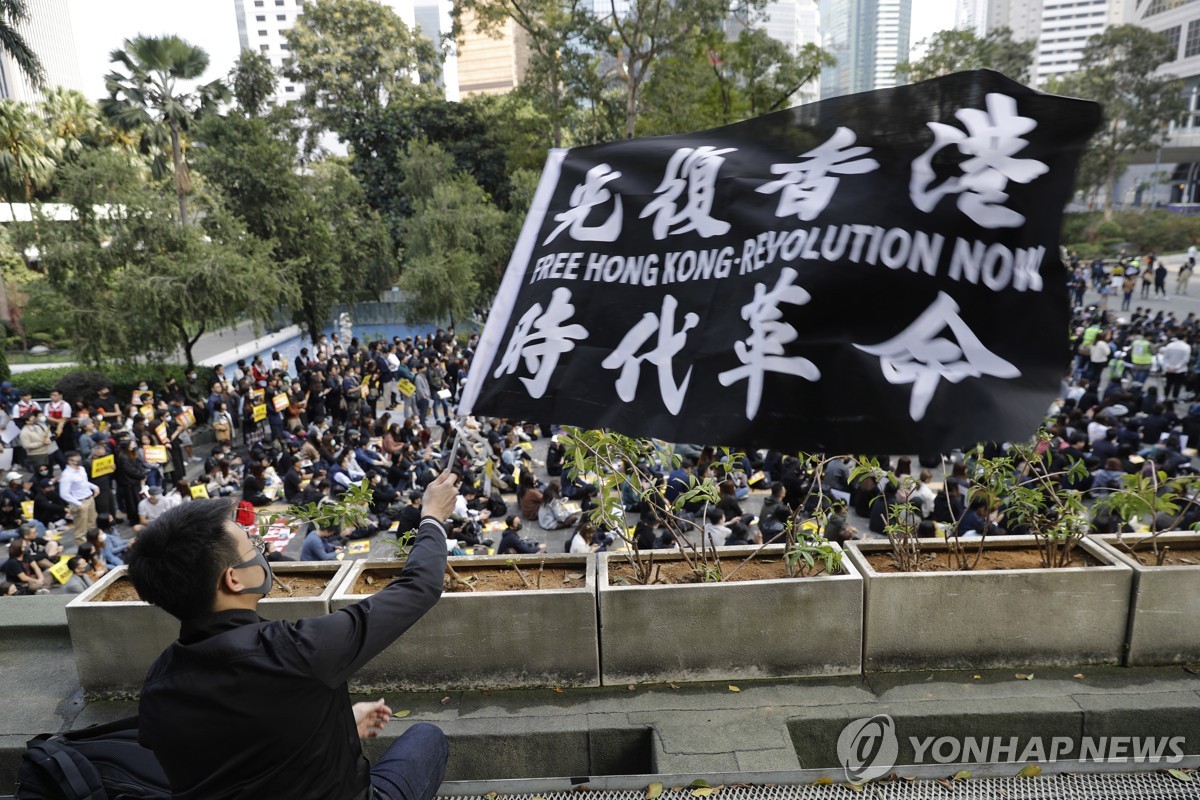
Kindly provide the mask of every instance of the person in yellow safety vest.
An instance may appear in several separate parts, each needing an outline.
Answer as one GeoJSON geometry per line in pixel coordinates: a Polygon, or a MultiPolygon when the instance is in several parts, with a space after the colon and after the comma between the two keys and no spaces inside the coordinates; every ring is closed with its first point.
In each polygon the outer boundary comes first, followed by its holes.
{"type": "Polygon", "coordinates": [[[1138,330],[1131,344],[1130,353],[1130,360],[1133,365],[1133,380],[1138,383],[1145,384],[1149,376],[1153,362],[1153,353],[1151,345],[1142,332],[1138,330]]]}
{"type": "Polygon", "coordinates": [[[1099,323],[1094,322],[1087,328],[1083,332],[1079,342],[1079,346],[1076,358],[1075,371],[1077,377],[1082,377],[1087,369],[1090,359],[1090,354],[1092,345],[1102,329],[1099,323]]]}

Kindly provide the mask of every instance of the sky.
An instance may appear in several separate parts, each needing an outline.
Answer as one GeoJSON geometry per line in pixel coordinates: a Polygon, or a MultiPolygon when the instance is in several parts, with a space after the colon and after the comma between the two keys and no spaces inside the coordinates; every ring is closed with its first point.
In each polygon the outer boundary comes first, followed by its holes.
{"type": "MultiPolygon", "coordinates": [[[[233,0],[68,0],[85,94],[94,99],[104,96],[104,76],[110,69],[109,54],[125,40],[139,34],[158,35],[174,33],[205,49],[211,58],[205,81],[226,76],[238,54],[239,44],[233,0]]],[[[936,31],[953,26],[955,0],[913,0],[911,43],[915,44],[936,31]]]]}

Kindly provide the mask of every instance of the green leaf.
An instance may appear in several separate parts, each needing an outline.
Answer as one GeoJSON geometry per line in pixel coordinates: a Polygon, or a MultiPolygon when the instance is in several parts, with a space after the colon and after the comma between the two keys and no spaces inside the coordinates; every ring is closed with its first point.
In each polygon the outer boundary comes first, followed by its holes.
{"type": "Polygon", "coordinates": [[[393,713],[392,716],[393,719],[399,719],[404,718],[408,716],[412,713],[411,710],[401,710],[393,713]]]}
{"type": "Polygon", "coordinates": [[[1040,775],[1042,771],[1041,767],[1036,764],[1029,764],[1020,770],[1017,774],[1018,777],[1026,777],[1024,778],[1036,777],[1040,775]]]}
{"type": "Polygon", "coordinates": [[[663,784],[658,782],[650,784],[646,792],[646,800],[655,800],[662,795],[663,789],[663,784]]]}
{"type": "Polygon", "coordinates": [[[1193,779],[1192,775],[1180,769],[1170,769],[1166,771],[1170,776],[1180,781],[1187,782],[1191,782],[1193,779]]]}
{"type": "Polygon", "coordinates": [[[703,779],[695,779],[690,785],[690,787],[695,788],[707,788],[711,785],[703,779]]]}
{"type": "Polygon", "coordinates": [[[951,780],[955,781],[964,780],[968,779],[972,777],[972,772],[965,770],[961,770],[952,776],[951,780]]]}
{"type": "Polygon", "coordinates": [[[694,797],[708,797],[712,795],[715,790],[711,788],[706,787],[694,789],[690,794],[694,797]]]}

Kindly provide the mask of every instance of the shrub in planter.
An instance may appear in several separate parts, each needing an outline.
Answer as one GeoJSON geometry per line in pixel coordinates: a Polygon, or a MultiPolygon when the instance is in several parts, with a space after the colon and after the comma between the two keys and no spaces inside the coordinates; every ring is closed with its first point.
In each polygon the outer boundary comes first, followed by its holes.
{"type": "MultiPolygon", "coordinates": [[[[778,676],[854,674],[861,668],[861,583],[854,569],[843,563],[841,548],[821,536],[829,510],[818,504],[817,519],[803,524],[798,513],[786,522],[776,546],[720,547],[706,528],[683,515],[686,505],[714,508],[720,503],[720,484],[736,476],[741,455],[722,449],[715,475],[693,480],[671,505],[664,502],[649,467],[658,453],[655,443],[610,432],[566,428],[560,439],[566,446],[565,468],[596,476],[597,504],[590,523],[624,540],[627,550],[603,555],[599,586],[601,629],[602,683],[611,684],[661,680],[710,680],[778,676]],[[640,537],[624,526],[622,494],[672,534],[680,549],[672,551],[644,549],[640,537]]],[[[812,457],[807,466],[819,477],[827,461],[812,457]]]]}
{"type": "MultiPolygon", "coordinates": [[[[1131,571],[1085,537],[1089,525],[1082,490],[1088,472],[1082,461],[1058,461],[1052,440],[1044,433],[1033,445],[1012,445],[1005,456],[984,459],[981,448],[975,449],[968,498],[972,521],[957,521],[942,539],[919,538],[913,506],[901,502],[888,510],[887,543],[855,542],[848,553],[863,573],[866,586],[864,665],[865,669],[938,669],[1119,663],[1128,609],[1131,571]],[[972,537],[964,529],[973,523],[972,537]]],[[[888,474],[887,479],[903,486],[902,477],[888,474]]],[[[873,464],[857,467],[859,473],[872,471],[873,464]]]]}

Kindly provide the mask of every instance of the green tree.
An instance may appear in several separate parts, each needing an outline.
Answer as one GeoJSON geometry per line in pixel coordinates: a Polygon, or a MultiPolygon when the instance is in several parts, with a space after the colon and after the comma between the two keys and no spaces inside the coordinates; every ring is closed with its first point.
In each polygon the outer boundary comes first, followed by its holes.
{"type": "Polygon", "coordinates": [[[222,81],[213,81],[188,92],[181,90],[180,82],[198,79],[208,67],[209,59],[205,51],[174,35],[154,37],[140,35],[124,41],[124,48],[115,50],[110,55],[111,62],[123,66],[126,72],[112,71],[104,78],[109,96],[102,106],[104,112],[114,124],[126,130],[139,131],[142,153],[153,153],[169,147],[174,186],[181,224],[188,224],[187,196],[192,188],[184,151],[184,134],[200,113],[229,95],[222,81]]]}
{"type": "Polygon", "coordinates": [[[407,312],[410,320],[447,319],[452,321],[465,315],[496,291],[505,265],[504,261],[511,247],[504,213],[493,205],[486,194],[469,174],[458,169],[452,157],[438,146],[420,140],[410,143],[409,152],[398,160],[405,177],[403,189],[412,200],[414,211],[403,226],[403,240],[406,246],[405,265],[399,284],[407,295],[407,312]]]}
{"type": "Polygon", "coordinates": [[[10,55],[20,70],[35,87],[43,87],[45,83],[44,68],[39,58],[32,50],[23,36],[17,29],[20,25],[29,21],[30,17],[28,0],[0,0],[0,50],[10,55]]]}
{"type": "Polygon", "coordinates": [[[305,12],[285,34],[292,56],[284,70],[285,77],[306,87],[299,103],[319,130],[335,131],[362,158],[375,158],[383,154],[369,151],[355,133],[363,123],[390,104],[403,105],[420,98],[435,97],[442,93],[435,80],[440,73],[441,54],[434,43],[412,31],[390,7],[370,0],[316,0],[306,5],[305,12]]]}
{"type": "Polygon", "coordinates": [[[269,244],[273,261],[284,271],[291,288],[287,298],[294,320],[303,326],[314,343],[327,324],[333,305],[373,296],[396,275],[395,260],[386,225],[367,204],[364,190],[344,164],[334,161],[316,163],[303,172],[296,167],[295,132],[284,119],[276,117],[252,117],[232,112],[226,117],[210,116],[197,127],[196,135],[206,146],[197,150],[197,168],[222,194],[232,212],[253,235],[269,244]]]}
{"type": "Polygon", "coordinates": [[[74,159],[84,148],[106,146],[116,141],[112,131],[105,123],[96,105],[80,92],[62,87],[55,87],[46,91],[39,107],[52,138],[60,144],[60,155],[65,160],[74,159]]]}
{"type": "Polygon", "coordinates": [[[245,228],[214,200],[200,195],[203,217],[198,225],[175,226],[160,216],[144,217],[138,233],[141,241],[156,243],[143,258],[130,259],[113,285],[122,307],[139,316],[143,326],[159,334],[144,344],[164,353],[178,346],[189,369],[195,366],[193,347],[208,329],[217,329],[246,318],[265,326],[270,323],[281,305],[295,298],[295,286],[288,279],[288,269],[279,269],[270,256],[270,244],[246,234],[245,228]]]}
{"type": "Polygon", "coordinates": [[[260,116],[266,108],[268,99],[274,94],[278,82],[277,77],[269,59],[251,50],[242,50],[229,75],[229,86],[238,105],[245,114],[253,117],[260,116]]]}
{"type": "Polygon", "coordinates": [[[1151,150],[1165,141],[1166,123],[1181,116],[1186,107],[1182,94],[1182,83],[1172,75],[1158,74],[1158,68],[1172,59],[1171,47],[1165,36],[1134,25],[1120,25],[1090,37],[1083,50],[1078,69],[1055,84],[1052,91],[1095,100],[1103,105],[1104,115],[1100,128],[1092,138],[1081,165],[1078,183],[1084,190],[1102,187],[1104,217],[1111,220],[1114,187],[1118,177],[1126,168],[1133,153],[1151,150]]]}
{"type": "MultiPolygon", "coordinates": [[[[678,0],[668,3],[661,0],[631,0],[623,12],[618,14],[616,0],[610,0],[610,12],[602,20],[611,32],[608,42],[609,53],[615,59],[615,74],[624,89],[625,107],[624,135],[629,139],[635,137],[637,118],[642,109],[641,91],[658,59],[671,54],[688,51],[692,42],[704,32],[717,28],[729,13],[729,3],[722,0],[678,0]]],[[[747,14],[763,7],[766,0],[746,0],[747,14]]]]}
{"type": "Polygon", "coordinates": [[[27,105],[8,99],[0,101],[0,188],[11,208],[14,201],[30,202],[37,191],[49,186],[54,178],[57,159],[61,151],[61,144],[53,135],[43,119],[27,105]]]}
{"type": "Polygon", "coordinates": [[[225,324],[240,318],[268,321],[282,301],[289,299],[288,275],[267,257],[267,247],[224,210],[217,197],[201,192],[195,196],[201,216],[197,224],[178,226],[171,211],[176,198],[148,179],[147,170],[119,150],[85,150],[76,161],[62,165],[59,180],[60,197],[74,207],[75,220],[41,225],[37,232],[41,266],[54,290],[66,301],[64,325],[74,340],[76,354],[86,363],[99,364],[109,359],[137,360],[149,352],[167,357],[179,349],[191,365],[191,347],[207,326],[225,324]]]}
{"type": "Polygon", "coordinates": [[[498,37],[504,34],[510,21],[524,32],[530,55],[520,90],[535,99],[551,124],[550,143],[554,148],[563,146],[564,132],[581,99],[576,90],[586,83],[578,79],[578,72],[595,69],[599,62],[592,53],[601,31],[591,10],[591,3],[580,0],[458,0],[453,5],[452,12],[457,30],[473,28],[478,32],[498,37]]]}
{"type": "Polygon", "coordinates": [[[924,57],[914,62],[902,62],[896,66],[896,76],[912,82],[924,80],[966,70],[993,69],[1023,84],[1029,81],[1035,41],[1015,41],[1010,28],[1004,27],[989,32],[982,38],[969,30],[954,29],[939,31],[929,38],[921,41],[918,46],[926,48],[924,57]]]}
{"type": "Polygon", "coordinates": [[[815,79],[823,68],[834,63],[832,56],[818,46],[810,44],[794,51],[759,28],[747,24],[735,39],[726,39],[723,32],[715,29],[693,40],[690,50],[662,57],[644,88],[643,132],[651,135],[689,132],[726,124],[778,110],[786,105],[803,86],[815,79]]]}

